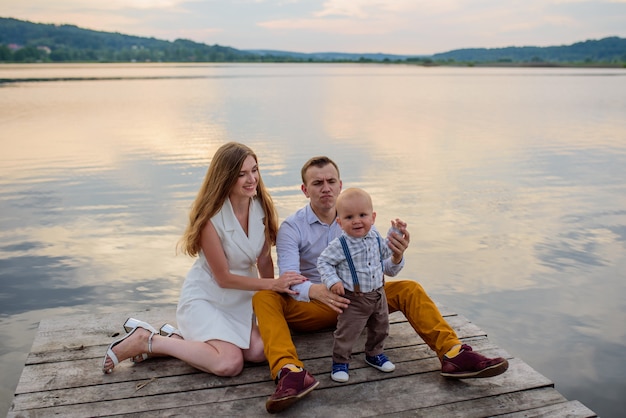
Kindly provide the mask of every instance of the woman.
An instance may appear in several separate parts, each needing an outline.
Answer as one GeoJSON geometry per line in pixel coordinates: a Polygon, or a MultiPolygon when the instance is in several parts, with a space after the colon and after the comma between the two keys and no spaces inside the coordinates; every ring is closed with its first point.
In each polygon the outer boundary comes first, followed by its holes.
{"type": "Polygon", "coordinates": [[[220,147],[215,154],[190,212],[189,223],[179,245],[185,254],[198,257],[185,279],[177,309],[177,320],[180,331],[169,332],[170,336],[160,335],[147,323],[130,318],[126,323],[127,335],[109,345],[103,363],[103,373],[110,373],[118,362],[128,358],[138,362],[150,356],[174,356],[200,370],[222,376],[235,376],[241,372],[245,361],[264,362],[263,345],[252,309],[251,299],[254,291],[268,289],[285,293],[296,293],[289,288],[307,279],[292,271],[275,279],[270,247],[275,244],[278,222],[272,200],[263,183],[258,167],[257,157],[251,149],[243,144],[231,142],[220,147]]]}

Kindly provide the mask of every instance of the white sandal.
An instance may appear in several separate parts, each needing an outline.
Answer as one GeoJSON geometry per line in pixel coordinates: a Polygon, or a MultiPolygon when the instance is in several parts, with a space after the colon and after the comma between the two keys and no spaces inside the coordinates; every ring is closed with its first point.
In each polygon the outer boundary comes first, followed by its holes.
{"type": "MultiPolygon", "coordinates": [[[[119,360],[113,350],[115,346],[121,343],[131,336],[138,328],[142,328],[150,331],[150,335],[148,339],[148,349],[149,353],[152,353],[152,339],[155,334],[152,330],[145,328],[141,326],[137,326],[124,336],[113,342],[108,346],[106,353],[103,360],[102,369],[103,373],[110,374],[113,370],[119,363],[119,360]],[[113,361],[113,366],[107,369],[105,365],[108,357],[113,361]]],[[[148,354],[143,353],[142,356],[148,357],[148,354]]]]}
{"type": "Polygon", "coordinates": [[[154,328],[154,327],[147,323],[141,320],[130,317],[129,316],[123,325],[124,328],[127,333],[131,332],[134,328],[140,327],[150,331],[156,334],[157,332],[154,328]]]}
{"type": "Polygon", "coordinates": [[[182,339],[184,339],[181,332],[176,328],[172,325],[167,323],[160,328],[159,333],[161,335],[167,337],[171,337],[172,335],[176,335],[180,337],[182,339]]]}
{"type": "MultiPolygon", "coordinates": [[[[127,333],[131,332],[133,330],[138,327],[144,328],[154,334],[158,334],[157,333],[156,329],[149,324],[141,320],[135,318],[129,317],[123,325],[123,327],[127,333]]],[[[131,362],[135,363],[139,363],[148,359],[149,357],[148,353],[142,353],[138,355],[131,358],[131,362]]]]}

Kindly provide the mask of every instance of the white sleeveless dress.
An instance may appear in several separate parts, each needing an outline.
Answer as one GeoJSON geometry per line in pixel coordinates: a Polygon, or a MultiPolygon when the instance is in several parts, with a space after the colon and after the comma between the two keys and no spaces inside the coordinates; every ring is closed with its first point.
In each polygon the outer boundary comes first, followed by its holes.
{"type": "MultiPolygon", "coordinates": [[[[252,323],[254,319],[251,300],[254,292],[242,290],[221,288],[217,283],[202,251],[198,258],[188,273],[183,284],[177,310],[177,325],[185,339],[197,341],[220,340],[229,342],[243,349],[249,348],[252,323]]],[[[230,273],[248,276],[253,280],[258,280],[257,259],[261,252],[265,241],[264,213],[261,205],[257,199],[253,199],[250,205],[247,236],[235,216],[230,200],[226,199],[225,203],[221,209],[211,220],[221,241],[229,266],[230,273]]]]}

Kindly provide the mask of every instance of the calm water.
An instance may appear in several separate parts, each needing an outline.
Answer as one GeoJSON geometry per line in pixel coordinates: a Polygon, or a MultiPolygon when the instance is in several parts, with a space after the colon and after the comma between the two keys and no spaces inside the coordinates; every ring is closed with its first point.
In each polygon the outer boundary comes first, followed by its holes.
{"type": "Polygon", "coordinates": [[[6,413],[41,318],[88,312],[126,311],[175,304],[182,280],[193,259],[175,255],[174,246],[185,225],[187,212],[215,148],[229,140],[245,142],[258,152],[263,175],[283,218],[306,202],[299,189],[299,171],[303,161],[316,154],[327,154],[339,162],[345,186],[360,186],[372,192],[379,226],[398,216],[408,222],[412,237],[403,277],[419,280],[433,297],[484,328],[492,340],[554,381],[566,398],[579,400],[602,416],[620,416],[626,409],[626,249],[626,70],[430,68],[374,65],[66,65],[0,66],[0,79],[25,79],[0,85],[0,412],[6,413]]]}

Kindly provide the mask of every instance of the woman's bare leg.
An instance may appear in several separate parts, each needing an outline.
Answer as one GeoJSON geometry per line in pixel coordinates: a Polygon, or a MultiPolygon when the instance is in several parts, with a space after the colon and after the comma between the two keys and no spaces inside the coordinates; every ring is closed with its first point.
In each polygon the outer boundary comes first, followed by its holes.
{"type": "MultiPolygon", "coordinates": [[[[162,357],[167,357],[167,355],[161,355],[154,353],[154,352],[150,354],[146,352],[137,355],[133,357],[131,361],[135,363],[141,363],[141,362],[151,358],[162,357]]],[[[185,339],[180,335],[176,333],[175,333],[171,335],[166,335],[166,337],[176,339],[181,339],[179,340],[185,339]]]]}
{"type": "Polygon", "coordinates": [[[255,322],[253,324],[251,333],[250,344],[250,348],[243,350],[244,361],[247,361],[257,363],[265,361],[266,359],[264,352],[264,348],[259,329],[255,322]]]}
{"type": "MultiPolygon", "coordinates": [[[[177,338],[171,338],[158,335],[152,335],[152,354],[160,356],[173,356],[200,370],[222,376],[235,376],[242,372],[244,359],[242,349],[230,343],[218,340],[213,340],[205,342],[189,341],[177,338]]],[[[120,362],[127,359],[149,352],[149,342],[150,332],[142,328],[138,328],[131,336],[112,349],[120,362]]],[[[104,364],[104,369],[110,369],[114,367],[112,359],[108,356],[104,364]]]]}
{"type": "Polygon", "coordinates": [[[175,357],[200,370],[220,376],[235,376],[241,373],[244,361],[242,350],[234,344],[218,340],[211,340],[204,342],[168,338],[156,334],[153,338],[152,348],[153,353],[175,357]]]}

